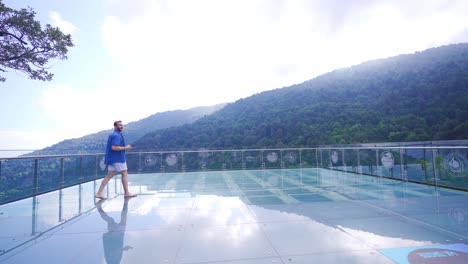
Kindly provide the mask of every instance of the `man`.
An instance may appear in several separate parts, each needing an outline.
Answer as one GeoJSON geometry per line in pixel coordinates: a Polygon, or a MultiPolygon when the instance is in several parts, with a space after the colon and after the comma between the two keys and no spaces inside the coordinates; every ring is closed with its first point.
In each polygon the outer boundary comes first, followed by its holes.
{"type": "Polygon", "coordinates": [[[106,199],[102,193],[104,188],[112,177],[117,173],[121,173],[121,179],[124,190],[124,197],[135,197],[136,195],[129,192],[128,187],[128,174],[125,153],[126,150],[132,149],[132,146],[125,144],[125,140],[122,134],[123,127],[122,121],[115,121],[114,124],[114,131],[110,134],[108,138],[104,162],[108,167],[108,174],[103,180],[95,197],[99,199],[106,199]]]}

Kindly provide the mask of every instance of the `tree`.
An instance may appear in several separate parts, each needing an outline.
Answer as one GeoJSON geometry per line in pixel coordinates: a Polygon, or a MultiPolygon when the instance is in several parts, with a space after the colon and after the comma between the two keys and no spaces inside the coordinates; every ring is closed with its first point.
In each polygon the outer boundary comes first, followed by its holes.
{"type": "MultiPolygon", "coordinates": [[[[27,74],[30,79],[37,80],[48,81],[52,80],[53,74],[48,71],[47,63],[51,58],[67,59],[68,48],[73,46],[71,36],[63,34],[59,28],[47,24],[43,30],[40,23],[34,19],[35,13],[31,7],[15,10],[7,7],[0,1],[0,72],[7,72],[7,68],[17,70],[27,74]]],[[[4,82],[6,79],[0,75],[0,82],[4,82]]]]}

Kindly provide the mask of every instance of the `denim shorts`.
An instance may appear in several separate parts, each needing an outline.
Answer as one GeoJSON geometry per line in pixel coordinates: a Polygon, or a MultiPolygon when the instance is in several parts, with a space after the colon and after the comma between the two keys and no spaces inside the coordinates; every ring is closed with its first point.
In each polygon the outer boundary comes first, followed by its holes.
{"type": "Polygon", "coordinates": [[[109,164],[108,167],[108,171],[113,171],[120,172],[125,171],[127,170],[127,166],[126,162],[120,163],[116,162],[118,163],[109,164]]]}

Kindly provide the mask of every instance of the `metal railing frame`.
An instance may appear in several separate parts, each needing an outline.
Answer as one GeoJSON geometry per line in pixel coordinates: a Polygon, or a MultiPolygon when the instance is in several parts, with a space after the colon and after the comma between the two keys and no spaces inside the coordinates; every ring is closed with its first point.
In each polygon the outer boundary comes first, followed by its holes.
{"type": "MultiPolygon", "coordinates": [[[[333,150],[342,151],[342,160],[344,163],[345,150],[352,150],[357,151],[357,161],[358,167],[361,167],[360,150],[375,150],[376,156],[375,158],[376,168],[382,167],[379,164],[379,150],[397,150],[400,154],[400,179],[391,177],[397,180],[408,181],[408,176],[403,166],[403,153],[411,149],[432,150],[432,167],[434,183],[436,187],[439,185],[439,178],[436,161],[436,156],[437,150],[446,149],[453,149],[468,150],[468,146],[388,146],[340,147],[332,147],[306,148],[265,148],[243,149],[214,149],[192,150],[178,150],[150,151],[138,152],[128,151],[126,155],[139,155],[139,165],[141,168],[141,156],[151,154],[157,154],[161,155],[168,154],[201,153],[220,153],[241,152],[241,169],[246,169],[245,152],[259,152],[280,151],[280,169],[285,168],[284,162],[283,152],[292,151],[299,151],[299,168],[303,168],[302,151],[315,151],[315,166],[313,167],[336,169],[333,165],[330,167],[324,166],[323,152],[327,151],[331,152],[333,150]]],[[[39,168],[38,164],[40,159],[56,158],[60,158],[60,175],[59,188],[47,191],[53,191],[65,187],[64,176],[64,159],[76,157],[79,158],[79,177],[80,181],[74,185],[90,181],[83,178],[83,157],[95,157],[95,178],[90,180],[95,180],[100,178],[98,175],[99,157],[103,157],[105,153],[95,153],[93,154],[48,155],[34,156],[25,156],[6,158],[0,158],[0,185],[2,178],[2,171],[5,162],[16,160],[34,160],[33,179],[33,189],[32,196],[39,194],[39,188],[38,173],[39,168]]],[[[264,158],[262,153],[261,166],[253,169],[266,169],[264,158]]],[[[160,160],[160,172],[166,172],[162,159],[160,160]]],[[[223,164],[222,169],[215,169],[212,171],[221,170],[227,170],[224,163],[225,157],[223,154],[223,164]]],[[[368,174],[358,171],[357,173],[375,176],[373,173],[368,174]]],[[[181,165],[182,171],[185,171],[184,165],[181,165]]],[[[355,171],[346,171],[349,172],[356,173],[355,171]]],[[[380,172],[378,176],[383,176],[380,172]]]]}

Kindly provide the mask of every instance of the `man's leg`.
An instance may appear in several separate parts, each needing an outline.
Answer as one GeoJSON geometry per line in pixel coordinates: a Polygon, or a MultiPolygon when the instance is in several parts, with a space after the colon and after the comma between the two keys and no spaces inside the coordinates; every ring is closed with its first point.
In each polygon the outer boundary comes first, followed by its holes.
{"type": "Polygon", "coordinates": [[[125,170],[121,172],[121,179],[124,190],[124,196],[127,197],[133,197],[137,195],[129,192],[128,187],[128,172],[129,171],[125,170]]]}
{"type": "Polygon", "coordinates": [[[115,175],[115,171],[108,171],[108,172],[107,176],[103,179],[97,193],[96,193],[95,197],[101,199],[106,199],[102,194],[104,188],[110,180],[115,175]]]}

